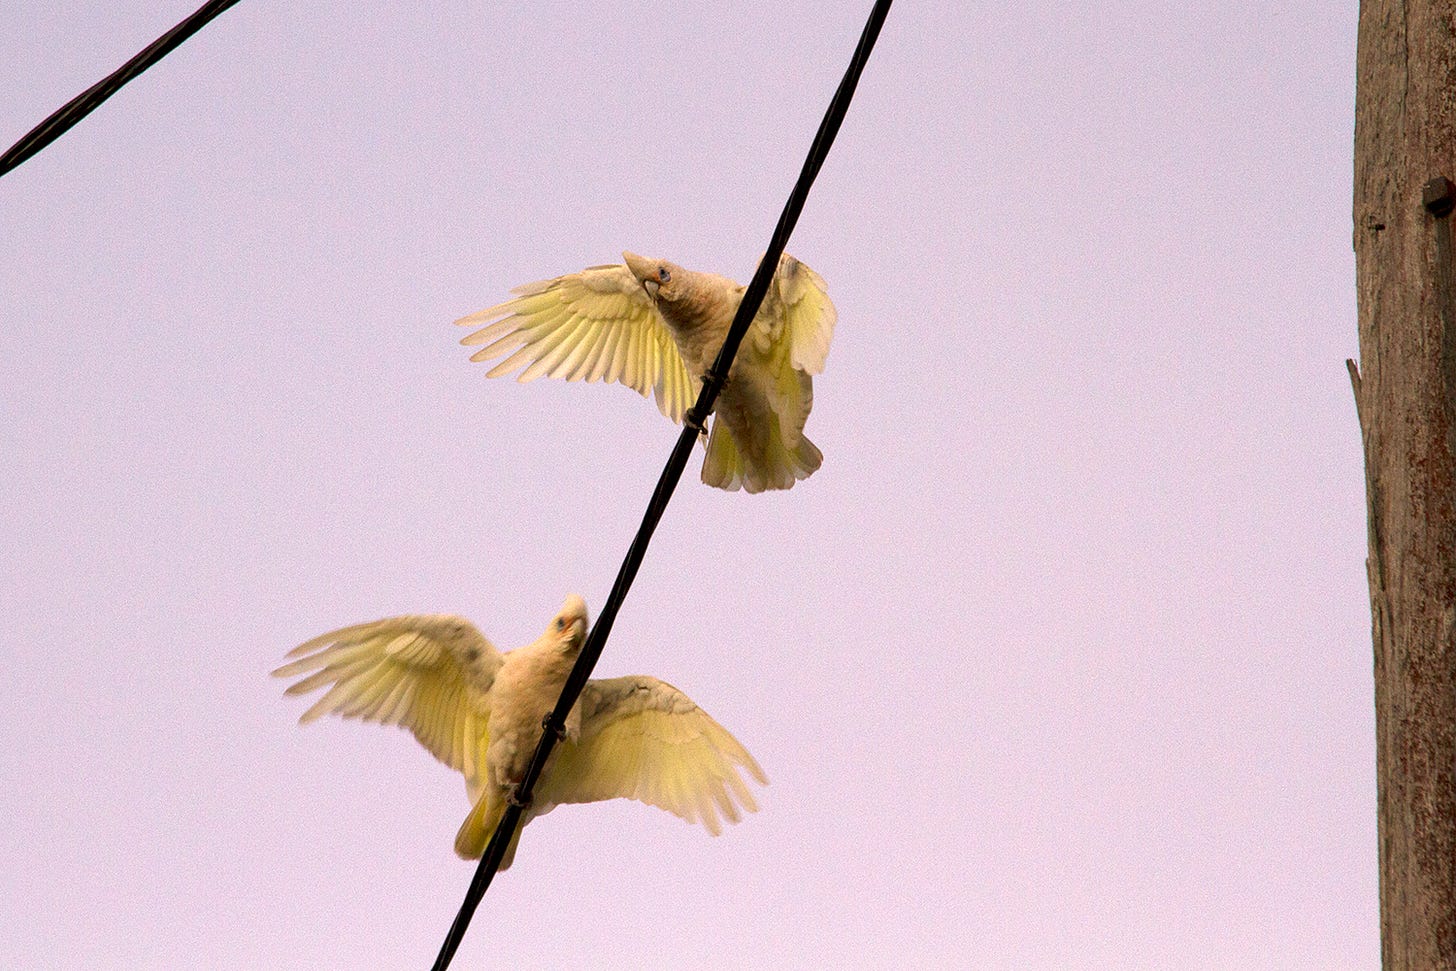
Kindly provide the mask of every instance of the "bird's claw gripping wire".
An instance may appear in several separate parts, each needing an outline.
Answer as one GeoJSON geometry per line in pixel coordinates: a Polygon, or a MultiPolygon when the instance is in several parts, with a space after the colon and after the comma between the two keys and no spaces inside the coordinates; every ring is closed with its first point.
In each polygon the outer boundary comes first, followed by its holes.
{"type": "Polygon", "coordinates": [[[514,784],[510,788],[505,797],[505,802],[509,805],[525,810],[530,808],[532,800],[528,798],[523,800],[520,796],[520,784],[514,784]]]}
{"type": "Polygon", "coordinates": [[[706,417],[699,418],[695,407],[688,409],[684,416],[684,422],[685,426],[694,430],[699,436],[706,436],[708,433],[706,421],[706,417]]]}
{"type": "Polygon", "coordinates": [[[558,724],[552,721],[552,713],[549,713],[543,717],[542,726],[544,732],[553,735],[558,742],[566,740],[567,732],[564,724],[558,724]]]}
{"type": "MultiPolygon", "coordinates": [[[[684,415],[684,424],[695,431],[701,436],[706,436],[708,432],[707,425],[708,414],[698,415],[696,402],[684,415]]],[[[700,387],[706,387],[710,385],[715,385],[720,388],[722,383],[719,379],[716,371],[711,366],[702,376],[700,387]]]]}

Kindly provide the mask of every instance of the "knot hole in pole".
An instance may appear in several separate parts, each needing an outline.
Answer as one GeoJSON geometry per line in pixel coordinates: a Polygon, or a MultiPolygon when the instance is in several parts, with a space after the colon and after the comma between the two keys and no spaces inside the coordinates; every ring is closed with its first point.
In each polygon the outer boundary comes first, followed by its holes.
{"type": "Polygon", "coordinates": [[[1450,215],[1456,207],[1456,187],[1446,176],[1437,176],[1426,183],[1422,191],[1422,203],[1427,212],[1438,219],[1443,219],[1450,215]]]}

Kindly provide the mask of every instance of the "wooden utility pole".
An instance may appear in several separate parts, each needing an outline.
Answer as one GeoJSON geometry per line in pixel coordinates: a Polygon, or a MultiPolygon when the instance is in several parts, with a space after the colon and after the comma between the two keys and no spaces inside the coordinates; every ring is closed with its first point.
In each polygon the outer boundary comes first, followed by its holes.
{"type": "Polygon", "coordinates": [[[1456,296],[1453,292],[1451,230],[1456,174],[1456,4],[1451,0],[1361,0],[1359,17],[1353,205],[1361,366],[1350,364],[1365,453],[1376,716],[1381,935],[1384,971],[1456,971],[1456,296]]]}

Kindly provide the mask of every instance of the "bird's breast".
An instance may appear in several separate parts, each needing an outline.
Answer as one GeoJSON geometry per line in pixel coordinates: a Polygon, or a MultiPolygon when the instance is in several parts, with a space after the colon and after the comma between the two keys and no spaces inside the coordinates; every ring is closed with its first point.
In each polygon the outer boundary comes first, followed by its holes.
{"type": "Polygon", "coordinates": [[[668,325],[680,354],[693,376],[700,377],[711,367],[732,323],[736,302],[726,299],[726,295],[710,289],[699,289],[690,295],[662,308],[663,316],[668,325]]]}

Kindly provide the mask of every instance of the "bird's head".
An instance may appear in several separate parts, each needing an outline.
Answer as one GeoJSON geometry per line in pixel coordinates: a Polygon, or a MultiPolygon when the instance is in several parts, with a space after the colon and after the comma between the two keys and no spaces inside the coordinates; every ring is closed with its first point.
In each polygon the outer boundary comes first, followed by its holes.
{"type": "Polygon", "coordinates": [[[654,300],[674,301],[681,291],[687,272],[683,268],[664,260],[646,258],[624,250],[623,255],[625,263],[650,297],[654,300]]]}
{"type": "Polygon", "coordinates": [[[575,650],[580,647],[586,636],[588,624],[588,613],[586,604],[583,598],[576,594],[570,594],[566,599],[561,609],[547,628],[546,636],[555,639],[564,649],[575,650]]]}

